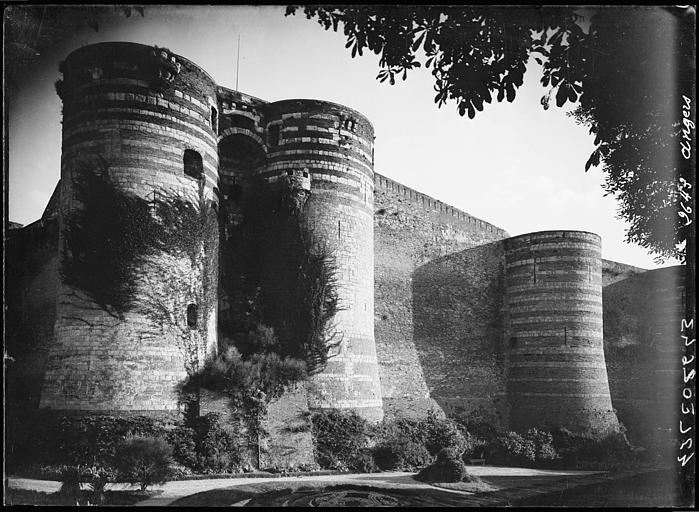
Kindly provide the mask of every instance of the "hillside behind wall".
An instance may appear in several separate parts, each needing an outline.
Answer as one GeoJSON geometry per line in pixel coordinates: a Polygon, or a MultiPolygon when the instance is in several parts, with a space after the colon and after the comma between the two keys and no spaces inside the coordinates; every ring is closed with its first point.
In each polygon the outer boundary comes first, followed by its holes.
{"type": "MultiPolygon", "coordinates": [[[[479,381],[490,370],[481,364],[484,360],[493,361],[493,355],[487,342],[496,327],[491,320],[499,299],[497,292],[497,274],[489,266],[498,262],[484,253],[474,258],[479,264],[470,265],[449,255],[508,237],[504,230],[376,173],[374,198],[375,290],[375,335],[385,415],[422,415],[437,403],[446,411],[462,409],[472,394],[469,384],[479,381]],[[481,296],[469,295],[464,285],[473,282],[481,291],[481,296]],[[483,354],[478,363],[470,364],[476,352],[483,354]],[[472,345],[464,341],[470,336],[479,340],[472,345]],[[478,332],[469,333],[468,328],[478,332]]],[[[495,243],[484,249],[498,251],[495,243]]]]}

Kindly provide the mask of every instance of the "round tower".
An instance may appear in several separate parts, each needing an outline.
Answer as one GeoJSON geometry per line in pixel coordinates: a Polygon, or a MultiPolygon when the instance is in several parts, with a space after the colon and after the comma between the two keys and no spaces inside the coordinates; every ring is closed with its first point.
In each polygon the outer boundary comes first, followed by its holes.
{"type": "MultiPolygon", "coordinates": [[[[216,210],[218,173],[216,89],[212,78],[198,66],[166,49],[130,43],[104,43],[76,49],[62,64],[63,80],[57,83],[57,90],[63,101],[63,141],[61,167],[60,243],[64,262],[75,255],[67,234],[71,216],[85,206],[76,186],[80,173],[94,173],[131,198],[140,198],[155,211],[158,204],[178,198],[196,207],[216,210]]],[[[86,291],[62,282],[58,299],[55,346],[52,351],[42,393],[41,408],[79,411],[166,413],[178,411],[177,384],[210,353],[216,350],[216,263],[206,265],[197,257],[216,252],[201,239],[191,243],[191,257],[175,251],[152,254],[136,262],[133,304],[121,315],[96,303],[86,291]]]]}
{"type": "Polygon", "coordinates": [[[506,311],[506,342],[509,354],[507,385],[511,410],[509,426],[517,431],[532,427],[565,427],[571,430],[599,435],[618,430],[618,422],[612,408],[603,348],[602,311],[601,240],[597,234],[575,231],[544,231],[505,239],[506,311]]]}
{"type": "Polygon", "coordinates": [[[383,416],[382,401],[374,335],[373,152],[374,131],[370,122],[358,112],[337,104],[313,100],[285,100],[269,104],[265,115],[267,155],[266,165],[256,171],[258,181],[266,187],[287,190],[286,208],[294,209],[303,205],[305,221],[316,239],[326,246],[336,260],[339,309],[334,319],[333,345],[325,369],[311,377],[308,386],[309,406],[313,409],[333,408],[351,409],[371,421],[379,421],[383,416]]]}

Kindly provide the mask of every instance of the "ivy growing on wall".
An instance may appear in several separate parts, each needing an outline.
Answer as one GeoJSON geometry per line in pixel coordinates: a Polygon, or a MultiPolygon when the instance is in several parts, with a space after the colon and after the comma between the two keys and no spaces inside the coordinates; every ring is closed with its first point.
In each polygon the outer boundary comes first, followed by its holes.
{"type": "Polygon", "coordinates": [[[156,249],[152,241],[158,238],[156,234],[160,227],[153,221],[150,205],[141,198],[126,194],[117,188],[109,177],[107,162],[98,154],[76,162],[71,172],[71,184],[64,183],[64,193],[68,190],[73,193],[70,199],[71,210],[65,222],[61,272],[64,283],[88,295],[98,307],[120,319],[133,307],[138,283],[134,269],[143,258],[153,255],[156,249]]]}
{"type": "Polygon", "coordinates": [[[222,288],[230,303],[229,315],[221,320],[222,332],[229,337],[242,340],[238,347],[244,354],[248,350],[243,335],[260,324],[272,326],[278,339],[277,352],[284,357],[289,356],[305,361],[311,373],[322,370],[332,349],[342,341],[334,325],[334,317],[342,308],[338,294],[337,265],[333,249],[316,235],[316,227],[309,223],[304,199],[299,191],[283,187],[269,190],[259,187],[249,195],[243,206],[243,222],[231,230],[223,248],[222,288]]]}
{"type": "Polygon", "coordinates": [[[218,246],[218,224],[216,211],[204,192],[204,180],[200,180],[196,201],[181,197],[156,198],[151,202],[155,220],[160,226],[157,237],[153,242],[159,249],[160,258],[146,260],[142,267],[144,278],[149,285],[144,287],[140,295],[139,310],[147,315],[155,325],[159,325],[177,340],[178,346],[184,353],[187,373],[191,374],[198,369],[205,356],[205,345],[209,328],[208,321],[217,306],[218,246]]]}
{"type": "Polygon", "coordinates": [[[136,311],[146,315],[154,325],[153,334],[164,332],[173,337],[184,356],[186,371],[191,374],[200,366],[207,337],[208,320],[217,304],[218,236],[217,213],[204,193],[204,183],[200,180],[197,197],[185,197],[156,194],[146,199],[124,192],[110,175],[106,161],[101,156],[93,156],[75,164],[72,178],[73,202],[64,233],[62,272],[64,282],[92,299],[97,307],[122,320],[127,312],[136,311]]]}

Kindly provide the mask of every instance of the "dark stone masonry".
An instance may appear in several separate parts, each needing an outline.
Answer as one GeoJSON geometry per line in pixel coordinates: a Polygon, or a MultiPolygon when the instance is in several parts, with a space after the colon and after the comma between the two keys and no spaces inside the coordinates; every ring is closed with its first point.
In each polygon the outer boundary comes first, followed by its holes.
{"type": "MultiPolygon", "coordinates": [[[[394,416],[423,416],[431,409],[440,414],[476,416],[505,428],[561,426],[598,435],[619,429],[619,419],[639,443],[667,428],[661,395],[673,384],[679,358],[670,345],[678,329],[683,297],[682,267],[648,271],[601,259],[600,236],[578,231],[543,231],[512,238],[502,229],[374,172],[374,128],[362,114],[338,104],[315,100],[284,100],[270,103],[220,86],[199,66],[165,49],[129,43],[104,43],[76,49],[62,64],[63,79],[57,88],[63,100],[63,147],[60,182],[41,220],[26,227],[10,227],[8,238],[8,318],[16,333],[7,346],[30,346],[16,363],[36,406],[63,412],[180,414],[176,386],[186,377],[185,359],[173,336],[136,311],[116,320],[61,280],[59,268],[67,215],[81,206],[73,194],[75,162],[95,154],[109,163],[108,174],[123,190],[147,199],[156,195],[196,198],[199,189],[227,215],[219,217],[222,236],[243,219],[242,198],[251,193],[284,188],[307,207],[315,233],[337,256],[341,310],[335,320],[343,342],[334,350],[326,368],[269,410],[272,429],[293,410],[332,408],[353,409],[371,421],[394,416]]],[[[189,286],[172,297],[184,312],[203,285],[204,275],[175,258],[155,258],[149,263],[183,275],[189,286]]],[[[228,308],[225,296],[206,321],[205,334],[195,339],[201,358],[218,352],[217,318],[228,308]]],[[[263,242],[262,264],[272,277],[285,252],[269,238],[263,242]]],[[[160,276],[143,271],[138,294],[165,286],[160,276]]],[[[269,457],[282,461],[286,455],[274,452],[269,457]]],[[[306,446],[302,438],[284,443],[306,446]]]]}

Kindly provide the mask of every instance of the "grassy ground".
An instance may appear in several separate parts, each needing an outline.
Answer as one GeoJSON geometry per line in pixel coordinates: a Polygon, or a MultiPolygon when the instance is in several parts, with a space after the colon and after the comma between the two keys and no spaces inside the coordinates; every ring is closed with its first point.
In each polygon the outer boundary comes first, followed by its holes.
{"type": "Polygon", "coordinates": [[[439,488],[462,491],[477,493],[496,491],[498,487],[495,487],[482,480],[478,479],[473,481],[467,482],[441,483],[431,483],[429,484],[439,488]]]}
{"type": "MultiPolygon", "coordinates": [[[[81,496],[78,500],[69,498],[58,493],[48,493],[22,489],[16,489],[10,488],[6,490],[4,498],[5,505],[28,505],[51,506],[77,506],[79,500],[79,505],[96,504],[91,492],[87,491],[82,491],[81,496]]],[[[146,491],[145,493],[138,491],[105,491],[105,503],[102,505],[125,506],[132,505],[161,493],[163,491],[146,491]]]]}

